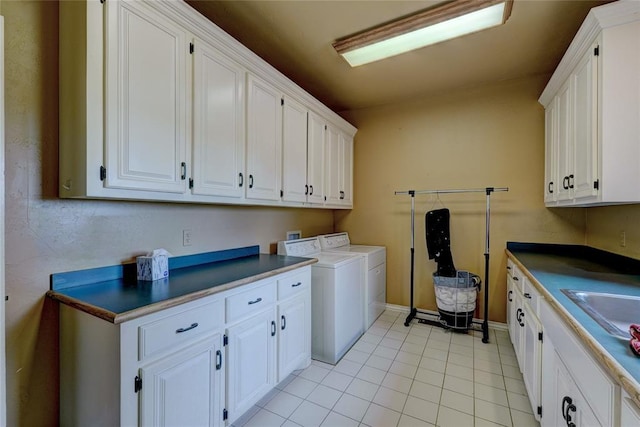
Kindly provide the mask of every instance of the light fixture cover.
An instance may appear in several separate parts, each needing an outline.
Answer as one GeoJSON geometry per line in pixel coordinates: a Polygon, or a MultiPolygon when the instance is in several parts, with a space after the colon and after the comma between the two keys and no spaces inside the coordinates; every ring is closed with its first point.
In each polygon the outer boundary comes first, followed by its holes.
{"type": "Polygon", "coordinates": [[[510,16],[513,0],[457,0],[438,7],[429,9],[359,34],[336,41],[333,45],[336,50],[353,67],[365,64],[454,38],[503,24],[510,16]]]}

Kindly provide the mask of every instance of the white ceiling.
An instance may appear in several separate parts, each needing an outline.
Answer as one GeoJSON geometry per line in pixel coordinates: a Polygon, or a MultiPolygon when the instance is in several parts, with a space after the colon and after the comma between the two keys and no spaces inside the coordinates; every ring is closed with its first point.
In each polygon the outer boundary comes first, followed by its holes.
{"type": "Polygon", "coordinates": [[[470,87],[535,75],[551,75],[590,8],[609,1],[549,0],[515,0],[511,16],[505,25],[424,48],[402,55],[352,69],[333,49],[332,41],[435,5],[440,1],[414,1],[392,0],[381,1],[289,0],[278,1],[262,0],[219,1],[205,0],[186,0],[196,9],[336,112],[393,103],[455,89],[470,87]]]}

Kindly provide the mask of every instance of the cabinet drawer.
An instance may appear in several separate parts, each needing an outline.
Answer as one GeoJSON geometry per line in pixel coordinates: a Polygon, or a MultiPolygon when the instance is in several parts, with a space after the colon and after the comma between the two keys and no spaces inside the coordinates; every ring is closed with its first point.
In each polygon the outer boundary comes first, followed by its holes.
{"type": "Polygon", "coordinates": [[[308,289],[310,285],[310,275],[308,269],[307,271],[285,277],[277,280],[277,286],[278,300],[282,300],[308,289]]]}
{"type": "Polygon", "coordinates": [[[223,327],[223,304],[221,299],[217,301],[193,308],[183,312],[139,326],[138,331],[139,352],[137,357],[140,361],[168,350],[174,349],[186,342],[214,332],[223,327]]]}
{"type": "Polygon", "coordinates": [[[507,274],[511,279],[513,281],[514,291],[522,292],[523,288],[523,275],[515,264],[510,260],[508,260],[507,265],[507,274]]]}
{"type": "Polygon", "coordinates": [[[523,297],[525,304],[529,305],[534,314],[539,317],[540,316],[539,309],[539,300],[542,298],[537,290],[529,280],[529,279],[523,276],[523,297]]]}
{"type": "Polygon", "coordinates": [[[540,313],[545,333],[550,339],[584,397],[602,425],[614,425],[614,408],[616,404],[616,398],[617,386],[591,357],[587,351],[552,308],[544,302],[540,302],[540,313]]]}
{"type": "Polygon", "coordinates": [[[240,293],[230,296],[226,298],[226,319],[228,323],[232,322],[251,315],[260,311],[275,303],[276,299],[276,290],[275,281],[270,281],[240,293]]]}

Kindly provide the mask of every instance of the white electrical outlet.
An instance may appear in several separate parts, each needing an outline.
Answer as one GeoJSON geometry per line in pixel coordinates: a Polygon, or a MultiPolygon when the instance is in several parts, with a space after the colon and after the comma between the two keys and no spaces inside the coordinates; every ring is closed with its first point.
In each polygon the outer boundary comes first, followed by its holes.
{"type": "Polygon", "coordinates": [[[192,244],[192,230],[190,229],[184,229],[183,232],[183,246],[191,246],[192,244]]]}
{"type": "Polygon", "coordinates": [[[626,247],[626,233],[625,231],[621,231],[620,234],[620,246],[622,247],[626,247]]]}

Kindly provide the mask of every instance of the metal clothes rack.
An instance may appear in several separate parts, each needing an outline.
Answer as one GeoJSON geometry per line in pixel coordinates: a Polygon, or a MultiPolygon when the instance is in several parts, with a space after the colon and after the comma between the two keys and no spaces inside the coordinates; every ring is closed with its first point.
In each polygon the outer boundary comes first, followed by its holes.
{"type": "Polygon", "coordinates": [[[432,190],[417,190],[397,191],[393,193],[396,195],[409,195],[411,198],[411,235],[410,262],[411,266],[410,277],[411,295],[410,293],[411,310],[405,321],[405,326],[409,326],[409,324],[413,318],[428,321],[428,319],[421,319],[417,317],[418,313],[427,315],[431,315],[431,313],[420,311],[414,306],[414,259],[415,253],[414,240],[415,198],[416,194],[440,194],[463,193],[474,193],[481,192],[486,194],[485,226],[486,230],[484,259],[485,257],[484,296],[484,312],[483,321],[481,325],[483,336],[482,343],[489,343],[488,332],[488,315],[489,283],[490,236],[490,197],[493,192],[504,192],[508,191],[508,187],[495,188],[497,187],[484,187],[486,188],[466,189],[432,190]]]}

